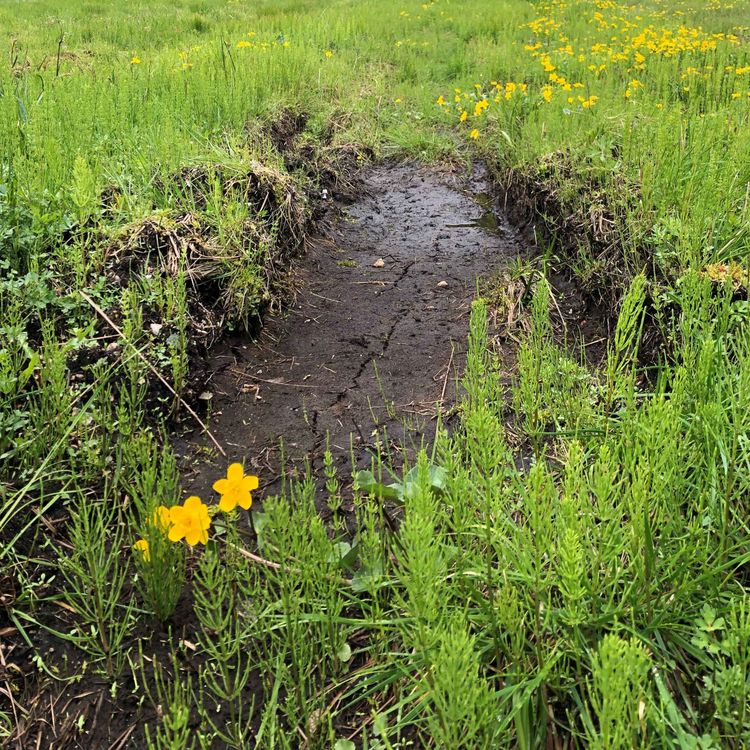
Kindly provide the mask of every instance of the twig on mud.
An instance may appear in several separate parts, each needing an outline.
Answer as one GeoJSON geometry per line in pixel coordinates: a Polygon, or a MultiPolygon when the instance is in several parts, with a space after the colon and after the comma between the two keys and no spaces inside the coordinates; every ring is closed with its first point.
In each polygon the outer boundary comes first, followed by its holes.
{"type": "Polygon", "coordinates": [[[57,724],[55,711],[55,707],[58,701],[60,696],[58,696],[53,703],[52,696],[49,697],[49,713],[51,718],[52,732],[53,737],[58,737],[57,724]]]}
{"type": "Polygon", "coordinates": [[[310,291],[310,294],[323,300],[333,302],[338,304],[342,300],[338,300],[321,295],[314,292],[310,291]]]}
{"type": "Polygon", "coordinates": [[[130,737],[137,728],[137,724],[133,724],[128,728],[110,745],[109,750],[120,750],[126,746],[126,744],[130,737]]]}
{"type": "Polygon", "coordinates": [[[243,557],[261,565],[276,570],[288,570],[280,564],[266,559],[252,553],[236,545],[231,545],[234,549],[240,553],[243,557]]]}
{"type": "Polygon", "coordinates": [[[455,350],[452,344],[451,347],[451,353],[450,358],[448,363],[441,393],[440,401],[441,405],[444,403],[445,397],[445,393],[447,388],[447,384],[450,373],[455,350]]]}
{"type": "Polygon", "coordinates": [[[223,448],[205,424],[191,407],[176,392],[173,388],[157,369],[127,338],[121,330],[111,319],[98,304],[91,299],[85,292],[80,291],[81,295],[87,302],[110,326],[118,335],[120,338],[132,348],[136,354],[171,393],[185,408],[203,430],[223,456],[226,458],[227,454],[223,448]]]}
{"type": "Polygon", "coordinates": [[[232,372],[243,377],[246,377],[259,382],[285,387],[290,387],[314,389],[320,389],[321,386],[308,385],[275,380],[263,379],[244,372],[241,372],[234,368],[230,368],[232,372]]]}
{"type": "Polygon", "coordinates": [[[583,343],[582,347],[587,347],[608,341],[607,337],[603,337],[587,342],[583,343]]]}

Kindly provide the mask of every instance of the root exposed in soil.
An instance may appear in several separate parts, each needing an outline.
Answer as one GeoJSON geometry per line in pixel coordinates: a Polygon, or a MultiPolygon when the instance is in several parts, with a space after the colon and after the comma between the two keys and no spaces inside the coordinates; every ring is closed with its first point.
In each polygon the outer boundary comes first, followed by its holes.
{"type": "MultiPolygon", "coordinates": [[[[449,419],[465,355],[470,306],[477,289],[477,277],[494,272],[521,252],[511,230],[491,212],[483,198],[489,192],[484,169],[477,168],[468,182],[409,164],[385,164],[363,173],[361,195],[323,235],[314,239],[298,271],[299,295],[285,314],[270,319],[256,342],[235,336],[213,352],[208,390],[211,395],[211,430],[225,448],[230,460],[245,461],[246,469],[261,476],[261,490],[267,494],[279,489],[282,471],[296,471],[306,460],[318,476],[327,443],[344,478],[348,475],[352,454],[360,467],[368,465],[378,442],[387,440],[397,465],[399,450],[416,448],[432,439],[439,414],[449,419]],[[281,442],[286,462],[282,468],[281,442]]],[[[225,471],[224,460],[190,458],[206,455],[207,439],[195,433],[177,441],[177,450],[185,457],[184,481],[187,491],[211,498],[211,482],[225,471]]]]}

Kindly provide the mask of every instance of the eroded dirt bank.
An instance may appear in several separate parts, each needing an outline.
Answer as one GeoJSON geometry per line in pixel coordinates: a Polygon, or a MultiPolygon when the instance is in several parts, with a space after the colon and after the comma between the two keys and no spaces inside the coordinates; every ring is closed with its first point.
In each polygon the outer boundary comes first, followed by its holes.
{"type": "MultiPolygon", "coordinates": [[[[284,440],[285,472],[296,471],[307,457],[317,474],[328,435],[335,460],[346,478],[351,467],[351,445],[359,466],[369,463],[371,449],[387,434],[393,450],[416,448],[433,436],[438,412],[450,413],[465,357],[470,306],[477,290],[477,278],[491,273],[519,254],[521,249],[509,227],[493,212],[484,170],[475,167],[472,177],[443,174],[424,168],[404,164],[376,166],[363,174],[362,191],[356,202],[345,207],[330,229],[314,239],[298,270],[298,297],[285,313],[268,320],[257,341],[234,336],[215,351],[208,390],[212,395],[210,428],[232,461],[241,461],[261,478],[261,493],[277,491],[282,470],[280,444],[284,440]]],[[[197,432],[176,440],[177,452],[183,456],[184,490],[210,498],[212,481],[224,473],[227,461],[210,450],[211,443],[197,432]]]]}

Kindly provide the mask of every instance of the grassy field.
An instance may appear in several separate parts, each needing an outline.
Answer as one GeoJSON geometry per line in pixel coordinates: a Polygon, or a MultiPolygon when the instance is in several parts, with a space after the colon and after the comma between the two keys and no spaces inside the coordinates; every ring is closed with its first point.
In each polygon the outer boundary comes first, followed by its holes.
{"type": "Polygon", "coordinates": [[[0,32],[7,55],[0,69],[0,739],[12,747],[114,747],[99,709],[78,720],[67,699],[105,685],[112,725],[138,726],[118,747],[179,748],[671,748],[701,750],[750,747],[750,602],[748,598],[750,461],[750,21],[742,0],[584,0],[340,1],[285,0],[122,3],[0,0],[0,32]],[[539,256],[513,268],[508,288],[523,280],[523,331],[509,388],[487,329],[510,289],[491,288],[473,306],[460,426],[389,487],[385,460],[353,481],[330,470],[323,499],[309,480],[247,512],[253,482],[230,467],[214,498],[185,501],[168,431],[201,412],[199,361],[224,332],[256,326],[260,314],[284,301],[286,269],[318,216],[320,191],[349,189],[352,170],[385,156],[461,166],[483,158],[516,217],[536,226],[539,256]],[[560,337],[554,280],[562,274],[598,305],[612,325],[602,362],[593,364],[560,337]],[[344,495],[354,499],[356,536],[315,512],[321,502],[337,510],[344,495]]]}

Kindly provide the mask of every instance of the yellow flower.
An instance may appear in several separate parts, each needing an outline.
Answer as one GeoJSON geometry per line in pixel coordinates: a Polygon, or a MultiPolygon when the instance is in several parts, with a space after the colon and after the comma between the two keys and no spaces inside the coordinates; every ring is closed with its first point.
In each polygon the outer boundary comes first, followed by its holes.
{"type": "Polygon", "coordinates": [[[461,122],[463,122],[467,120],[468,116],[468,112],[465,110],[463,110],[459,118],[461,122]]]}
{"type": "Polygon", "coordinates": [[[139,57],[135,56],[133,56],[130,61],[131,65],[137,65],[141,63],[141,59],[139,57]]]}
{"type": "Polygon", "coordinates": [[[166,533],[171,525],[171,518],[170,509],[163,505],[158,506],[149,522],[150,523],[158,527],[160,531],[166,533]]]}
{"type": "Polygon", "coordinates": [[[444,106],[446,102],[443,96],[444,95],[440,95],[436,101],[436,104],[440,106],[444,106]]]}
{"type": "Polygon", "coordinates": [[[252,502],[251,491],[259,487],[258,477],[244,474],[243,466],[237,462],[228,467],[227,477],[216,481],[213,486],[214,490],[222,496],[218,507],[225,512],[230,512],[238,505],[245,510],[250,509],[252,502]]]}
{"type": "Polygon", "coordinates": [[[208,531],[211,523],[207,507],[197,496],[190,496],[182,506],[173,506],[170,510],[171,527],[168,534],[169,541],[178,542],[183,538],[192,547],[198,543],[206,544],[208,540],[208,531]]]}
{"type": "Polygon", "coordinates": [[[475,127],[470,133],[470,138],[477,140],[479,136],[479,131],[475,127]]]}
{"type": "Polygon", "coordinates": [[[483,111],[489,107],[489,102],[483,98],[476,103],[474,110],[474,117],[480,117],[483,111]]]}
{"type": "Polygon", "coordinates": [[[400,104],[402,103],[402,99],[400,98],[396,98],[394,101],[395,104],[400,104]]]}
{"type": "Polygon", "coordinates": [[[148,541],[144,539],[139,539],[133,546],[133,548],[141,552],[144,562],[150,562],[150,556],[149,545],[148,541]]]}
{"type": "Polygon", "coordinates": [[[324,52],[325,57],[329,59],[333,57],[334,54],[332,50],[328,49],[324,52]]]}

